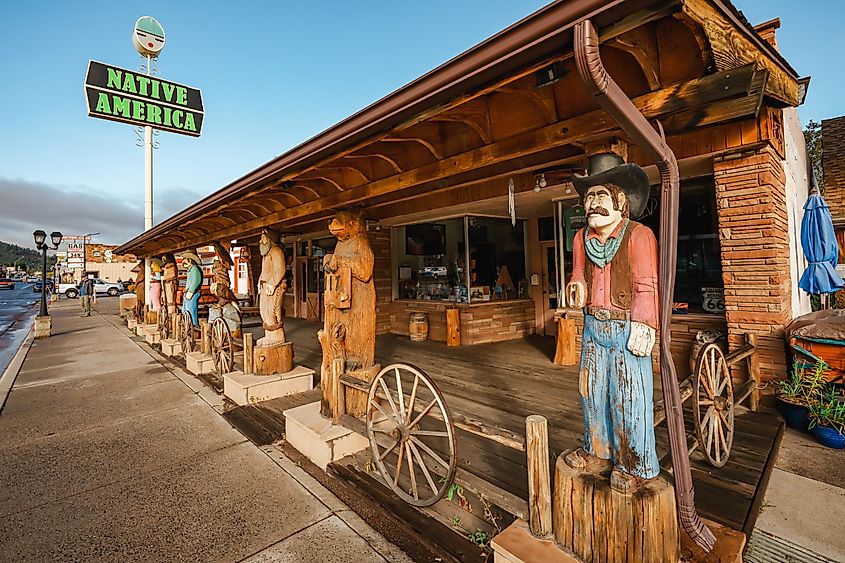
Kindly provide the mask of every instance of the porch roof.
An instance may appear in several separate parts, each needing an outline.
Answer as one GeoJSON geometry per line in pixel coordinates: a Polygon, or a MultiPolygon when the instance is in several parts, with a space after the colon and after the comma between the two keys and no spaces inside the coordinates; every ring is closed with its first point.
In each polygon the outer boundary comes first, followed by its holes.
{"type": "MultiPolygon", "coordinates": [[[[600,31],[603,42],[619,37],[645,24],[687,10],[687,4],[702,4],[691,12],[693,19],[704,10],[718,10],[765,59],[758,65],[797,85],[795,73],[777,52],[747,26],[735,21],[735,9],[725,1],[691,0],[658,3],[653,0],[558,0],[228,185],[122,245],[116,252],[149,255],[195,247],[215,240],[241,238],[253,235],[266,225],[293,230],[328,218],[337,208],[364,203],[392,202],[395,194],[412,195],[477,184],[487,179],[523,174],[539,168],[576,163],[583,155],[582,141],[591,134],[613,132],[612,123],[593,129],[597,115],[574,124],[565,124],[554,96],[536,89],[534,74],[556,63],[563,76],[571,72],[572,29],[577,22],[590,18],[600,31]],[[508,96],[537,115],[531,128],[494,122],[491,95],[508,96]],[[570,131],[572,125],[581,126],[577,134],[570,131]]],[[[652,92],[654,101],[677,93],[690,83],[658,91],[643,73],[621,81],[631,96],[652,92]]],[[[790,101],[792,83],[777,91],[765,85],[768,94],[790,101]]],[[[518,190],[531,189],[529,178],[518,181],[518,190]]],[[[581,100],[584,111],[597,107],[591,100],[581,100]]],[[[716,46],[706,57],[716,58],[716,46]]]]}

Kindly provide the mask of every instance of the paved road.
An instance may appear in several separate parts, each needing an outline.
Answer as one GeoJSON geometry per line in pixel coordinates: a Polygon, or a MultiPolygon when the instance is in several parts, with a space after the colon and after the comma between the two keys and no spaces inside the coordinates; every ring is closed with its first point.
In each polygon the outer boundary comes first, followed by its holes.
{"type": "Polygon", "coordinates": [[[32,318],[38,312],[35,306],[41,294],[33,292],[33,283],[17,283],[14,290],[0,290],[0,375],[4,371],[29,331],[32,318]]]}

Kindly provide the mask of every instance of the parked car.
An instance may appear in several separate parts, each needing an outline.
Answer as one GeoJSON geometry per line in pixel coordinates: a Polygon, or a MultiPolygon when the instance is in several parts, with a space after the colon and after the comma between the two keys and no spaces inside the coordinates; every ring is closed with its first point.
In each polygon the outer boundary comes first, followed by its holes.
{"type": "MultiPolygon", "coordinates": [[[[33,288],[33,292],[41,293],[42,289],[42,282],[39,278],[39,280],[35,281],[33,288]]],[[[53,292],[53,281],[49,279],[46,282],[46,288],[48,292],[53,292]]]]}
{"type": "Polygon", "coordinates": [[[40,279],[36,276],[29,276],[26,278],[26,282],[31,283],[38,282],[39,280],[40,279]]]}
{"type": "MultiPolygon", "coordinates": [[[[114,283],[105,281],[96,277],[94,280],[94,287],[96,295],[105,294],[112,296],[116,296],[123,292],[123,288],[121,284],[114,283]]],[[[60,284],[59,289],[60,292],[70,298],[74,298],[78,297],[80,293],[79,286],[76,284],[60,284]]]]}
{"type": "Polygon", "coordinates": [[[0,278],[0,289],[14,289],[15,287],[15,282],[13,279],[5,278],[0,278]]]}

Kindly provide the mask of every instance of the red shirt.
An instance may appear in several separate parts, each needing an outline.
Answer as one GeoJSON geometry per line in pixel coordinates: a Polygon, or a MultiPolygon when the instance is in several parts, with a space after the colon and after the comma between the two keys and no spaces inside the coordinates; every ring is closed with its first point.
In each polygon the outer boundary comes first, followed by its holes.
{"type": "MultiPolygon", "coordinates": [[[[628,253],[632,275],[632,298],[630,316],[632,321],[643,323],[657,330],[658,320],[658,272],[657,241],[651,229],[640,224],[629,223],[629,228],[633,228],[628,241],[628,253]]],[[[584,241],[584,229],[580,229],[575,236],[573,252],[573,269],[571,282],[579,282],[586,287],[584,267],[592,267],[592,288],[587,288],[587,305],[606,309],[621,310],[611,303],[611,263],[601,269],[586,256],[584,241]]],[[[610,236],[618,237],[624,224],[623,219],[610,236]]],[[[598,238],[596,232],[592,229],[586,238],[598,238]]],[[[617,260],[614,264],[617,267],[626,267],[617,260]]]]}

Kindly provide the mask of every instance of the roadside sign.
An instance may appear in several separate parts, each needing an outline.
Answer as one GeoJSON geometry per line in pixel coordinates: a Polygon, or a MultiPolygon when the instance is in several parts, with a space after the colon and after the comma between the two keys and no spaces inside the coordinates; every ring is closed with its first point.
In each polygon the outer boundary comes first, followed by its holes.
{"type": "Polygon", "coordinates": [[[67,264],[69,268],[84,268],[84,247],[82,243],[69,242],[67,250],[67,264]]]}
{"type": "Polygon", "coordinates": [[[85,83],[86,99],[89,116],[140,126],[149,126],[153,128],[196,137],[200,136],[204,114],[202,98],[200,90],[158,78],[91,60],[88,66],[85,83]]]}

